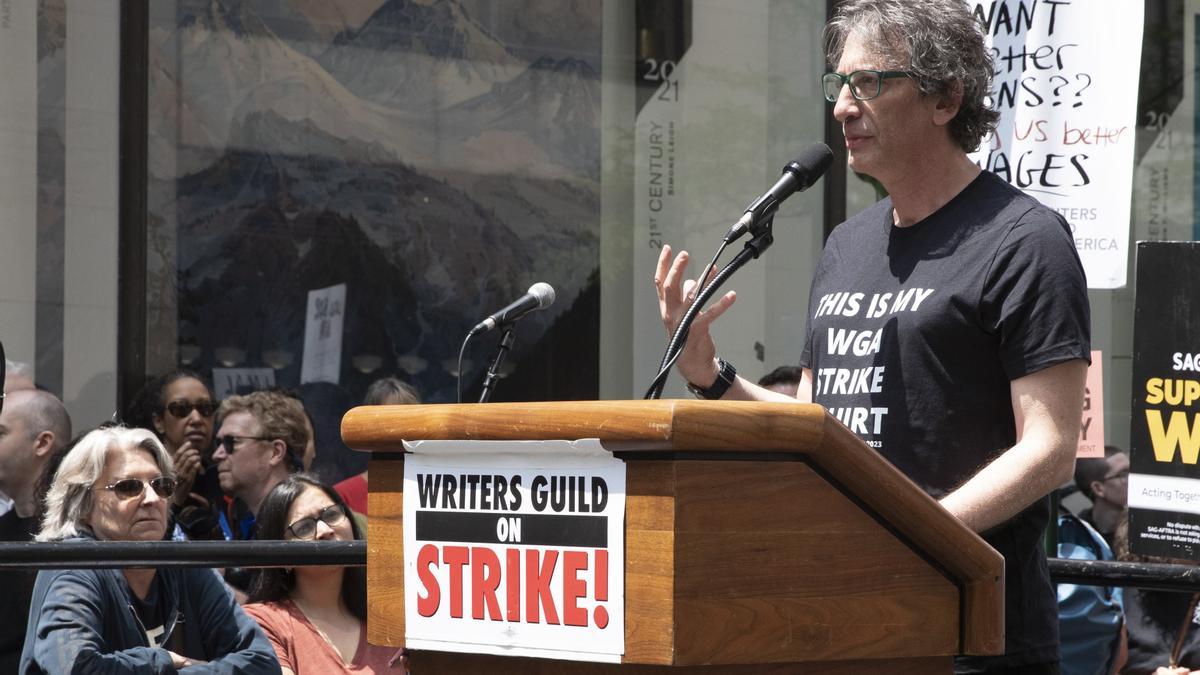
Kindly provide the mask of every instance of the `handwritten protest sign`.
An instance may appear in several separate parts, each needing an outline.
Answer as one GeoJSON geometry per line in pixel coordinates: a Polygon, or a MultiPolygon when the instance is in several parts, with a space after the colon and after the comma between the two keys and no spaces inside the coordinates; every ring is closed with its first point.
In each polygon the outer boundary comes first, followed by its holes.
{"type": "Polygon", "coordinates": [[[1060,213],[1069,223],[1091,288],[1118,288],[1126,284],[1137,97],[1144,4],[1125,0],[970,0],[973,13],[985,27],[994,61],[993,106],[1002,114],[998,130],[971,156],[977,165],[1000,176],[1060,213]]]}
{"type": "Polygon", "coordinates": [[[347,287],[345,283],[309,291],[307,308],[303,358],[301,372],[301,383],[318,382],[338,383],[340,379],[341,355],[343,340],[343,327],[347,287]]]}

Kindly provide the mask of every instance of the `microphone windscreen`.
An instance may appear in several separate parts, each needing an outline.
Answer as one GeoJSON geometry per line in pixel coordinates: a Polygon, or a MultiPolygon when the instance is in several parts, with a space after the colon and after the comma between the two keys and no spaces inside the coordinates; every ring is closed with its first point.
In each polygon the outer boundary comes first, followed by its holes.
{"type": "Polygon", "coordinates": [[[786,165],[785,170],[794,174],[800,182],[799,189],[807,189],[829,169],[833,160],[833,155],[828,146],[819,142],[813,144],[807,148],[795,159],[786,165]]]}
{"type": "Polygon", "coordinates": [[[555,300],[555,292],[552,286],[544,282],[537,282],[529,288],[528,293],[537,299],[538,305],[538,309],[544,309],[552,305],[555,300]]]}

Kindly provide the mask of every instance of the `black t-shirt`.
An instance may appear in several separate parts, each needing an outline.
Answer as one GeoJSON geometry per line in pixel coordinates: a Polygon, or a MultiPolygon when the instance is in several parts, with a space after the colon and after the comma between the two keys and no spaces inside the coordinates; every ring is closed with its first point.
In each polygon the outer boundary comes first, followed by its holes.
{"type": "MultiPolygon", "coordinates": [[[[908,228],[893,227],[891,199],[885,199],[834,229],[823,252],[810,298],[808,334],[800,365],[813,369],[813,398],[936,499],[948,494],[1016,442],[1009,382],[1060,362],[1090,358],[1090,322],[1084,273],[1064,219],[988,172],[984,172],[937,212],[908,228]]],[[[1006,651],[1008,664],[1034,663],[1058,659],[1056,607],[1042,548],[1042,533],[1050,515],[1045,498],[983,537],[1006,558],[1006,651]]]]}
{"type": "MultiPolygon", "coordinates": [[[[36,570],[1,570],[0,575],[0,587],[4,588],[0,596],[0,649],[0,673],[17,673],[26,632],[28,615],[33,586],[36,579],[36,570]]],[[[38,528],[35,518],[20,518],[14,508],[0,517],[0,542],[24,542],[31,541],[38,528]]]]}
{"type": "Polygon", "coordinates": [[[146,634],[147,640],[150,645],[156,647],[162,646],[165,639],[165,622],[164,611],[159,602],[159,578],[155,575],[145,598],[138,598],[135,593],[129,592],[130,602],[146,634]]]}

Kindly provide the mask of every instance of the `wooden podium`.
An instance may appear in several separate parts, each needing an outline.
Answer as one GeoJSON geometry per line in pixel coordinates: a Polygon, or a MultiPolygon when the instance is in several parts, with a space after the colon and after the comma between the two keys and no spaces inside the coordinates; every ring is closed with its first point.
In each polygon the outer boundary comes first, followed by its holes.
{"type": "Polygon", "coordinates": [[[536,440],[597,438],[627,464],[625,530],[625,652],[620,665],[423,651],[411,654],[414,673],[485,672],[555,673],[646,672],[949,673],[954,654],[997,654],[1003,651],[1003,558],[818,405],[668,400],[358,407],[342,421],[342,436],[349,447],[376,453],[369,465],[369,642],[395,646],[405,645],[402,501],[404,440],[536,440]]]}

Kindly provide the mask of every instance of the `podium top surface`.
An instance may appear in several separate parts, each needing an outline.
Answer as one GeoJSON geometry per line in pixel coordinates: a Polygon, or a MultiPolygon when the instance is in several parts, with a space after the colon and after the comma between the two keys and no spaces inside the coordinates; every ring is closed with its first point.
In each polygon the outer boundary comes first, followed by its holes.
{"type": "Polygon", "coordinates": [[[612,401],[366,406],[351,409],[342,420],[342,436],[348,446],[359,450],[377,452],[403,452],[403,441],[430,440],[573,440],[595,437],[622,450],[774,450],[781,451],[812,446],[824,436],[827,419],[823,407],[809,404],[684,400],[658,400],[654,401],[612,401]]]}

